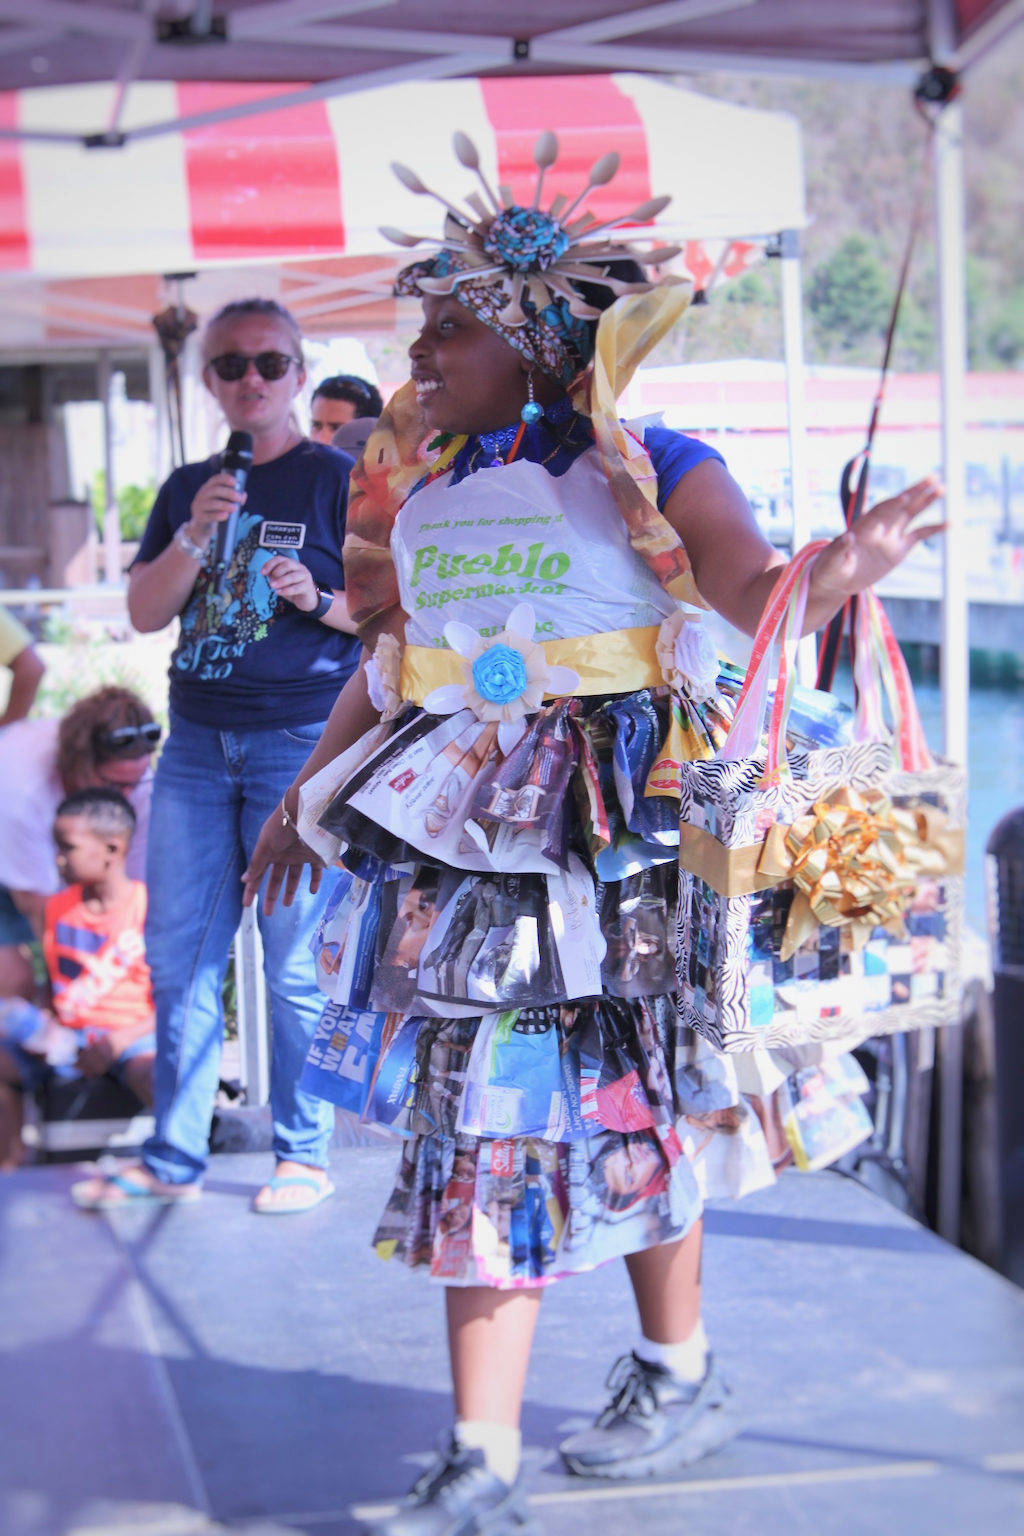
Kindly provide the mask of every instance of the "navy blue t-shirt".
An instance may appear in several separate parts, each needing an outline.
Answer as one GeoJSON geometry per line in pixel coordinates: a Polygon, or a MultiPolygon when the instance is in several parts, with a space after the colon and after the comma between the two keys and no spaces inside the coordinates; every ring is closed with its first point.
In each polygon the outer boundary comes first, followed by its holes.
{"type": "MultiPolygon", "coordinates": [[[[224,729],[260,729],[313,723],[327,718],[340,690],[359,662],[360,643],[356,637],[333,629],[275,594],[262,574],[263,564],[284,550],[260,546],[264,521],[304,524],[303,547],[292,555],[308,567],[318,587],[343,589],[342,556],[351,458],[331,447],[304,441],[283,455],[250,471],[238,526],[238,540],[222,597],[215,593],[213,540],[181,618],[181,634],[170,665],[170,708],[192,722],[224,729]]],[[[168,546],[177,528],[191,520],[191,504],[199,487],[221,468],[217,454],[209,460],[175,469],[157,496],[136,558],[151,563],[168,546]]]]}

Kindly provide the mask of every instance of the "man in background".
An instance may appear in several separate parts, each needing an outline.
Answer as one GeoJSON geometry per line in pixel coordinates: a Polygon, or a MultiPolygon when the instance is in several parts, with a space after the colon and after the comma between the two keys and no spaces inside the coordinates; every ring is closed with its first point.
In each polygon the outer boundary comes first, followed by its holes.
{"type": "Polygon", "coordinates": [[[312,396],[310,439],[331,446],[336,429],[358,419],[379,417],[383,408],[382,397],[375,386],[354,375],[336,375],[320,381],[312,396]]]}

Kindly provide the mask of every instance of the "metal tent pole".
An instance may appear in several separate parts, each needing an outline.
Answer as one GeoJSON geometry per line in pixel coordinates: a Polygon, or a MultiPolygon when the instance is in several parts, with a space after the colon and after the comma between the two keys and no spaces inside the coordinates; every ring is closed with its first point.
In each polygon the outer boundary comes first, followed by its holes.
{"type": "MultiPolygon", "coordinates": [[[[964,124],[962,102],[954,97],[940,110],[933,134],[941,385],[942,466],[946,492],[941,625],[941,684],[944,755],[956,762],[967,762],[969,670],[968,609],[966,582],[965,382],[967,346],[965,266],[964,124]]],[[[959,1242],[962,1199],[963,1081],[963,1024],[950,1024],[939,1032],[937,1043],[938,1094],[937,1231],[951,1243],[959,1242]]],[[[929,0],[929,27],[932,58],[936,65],[956,68],[956,16],[953,0],[929,0]]]]}
{"type": "Polygon", "coordinates": [[[113,425],[110,399],[111,385],[111,361],[109,352],[104,349],[99,353],[97,365],[97,384],[102,413],[104,456],[105,499],[103,524],[104,574],[105,583],[113,586],[120,585],[122,577],[119,516],[114,479],[113,425]]]}
{"type": "Polygon", "coordinates": [[[942,463],[946,494],[943,574],[941,668],[943,748],[946,757],[963,764],[967,756],[969,672],[965,444],[967,327],[966,323],[963,110],[960,100],[953,100],[942,111],[933,136],[937,217],[938,281],[940,337],[942,463]]]}
{"type": "Polygon", "coordinates": [[[158,343],[148,349],[147,357],[150,400],[154,408],[155,424],[155,479],[158,486],[166,479],[174,465],[173,445],[170,439],[167,392],[166,367],[162,349],[158,343]]]}
{"type": "Polygon", "coordinates": [[[241,1083],[247,1107],[258,1107],[269,1102],[271,1045],[263,944],[254,906],[243,910],[242,919],[235,941],[235,971],[241,1083]]]}
{"type": "MultiPolygon", "coordinates": [[[[785,230],[780,237],[782,300],[792,515],[793,521],[792,550],[793,555],[811,540],[811,515],[810,506],[800,249],[799,230],[785,230]]],[[[807,686],[814,687],[817,670],[817,649],[814,635],[809,635],[800,643],[798,665],[800,681],[807,686]]]]}

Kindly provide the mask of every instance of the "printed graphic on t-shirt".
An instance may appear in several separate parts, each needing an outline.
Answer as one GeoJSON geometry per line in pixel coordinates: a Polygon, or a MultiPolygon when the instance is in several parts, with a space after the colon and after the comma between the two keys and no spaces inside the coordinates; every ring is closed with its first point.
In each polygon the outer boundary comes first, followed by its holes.
{"type": "Polygon", "coordinates": [[[230,676],[236,662],[251,646],[264,640],[280,613],[280,602],[262,572],[266,562],[287,551],[260,546],[260,533],[265,521],[260,516],[242,512],[239,518],[237,545],[228,569],[223,595],[216,592],[216,569],[213,542],[200,574],[193,595],[181,617],[181,637],[174,658],[174,670],[202,681],[222,680],[230,676]]]}
{"type": "Polygon", "coordinates": [[[84,903],[81,886],[70,887],[47,901],[44,917],[43,953],[52,986],[54,1010],[63,1025],[73,1028],[114,1029],[135,1023],[153,1012],[150,972],[145,959],[144,930],[147,902],[146,887],[134,880],[125,901],[103,914],[92,913],[84,903]]]}
{"type": "Polygon", "coordinates": [[[55,1010],[64,1025],[83,1028],[92,1021],[100,1004],[107,999],[119,984],[131,975],[132,968],[145,958],[143,935],[134,929],[127,929],[113,938],[98,932],[70,928],[68,924],[58,923],[55,931],[60,976],[69,977],[63,985],[55,977],[54,994],[55,1010]],[[67,953],[68,949],[79,952],[77,958],[67,953]]]}

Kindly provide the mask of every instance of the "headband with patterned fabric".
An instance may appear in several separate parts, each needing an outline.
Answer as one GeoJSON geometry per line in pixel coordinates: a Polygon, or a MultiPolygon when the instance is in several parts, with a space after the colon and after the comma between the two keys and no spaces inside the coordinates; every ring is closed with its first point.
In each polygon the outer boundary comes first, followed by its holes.
{"type": "MultiPolygon", "coordinates": [[[[603,155],[592,167],[586,187],[571,203],[560,193],[545,212],[539,206],[545,173],[558,157],[556,136],[548,131],[538,139],[533,155],[539,171],[532,208],[513,204],[510,187],[502,185],[496,197],[480,167],[476,148],[464,133],[456,133],[453,146],[460,162],[478,174],[487,202],[476,192],[467,198],[468,213],[439,198],[449,212],[438,254],[400,271],[394,293],[405,296],[453,296],[544,373],[566,387],[590,364],[593,354],[593,322],[602,312],[585,301],[580,284],[603,286],[616,295],[650,292],[656,280],[629,282],[609,275],[609,264],[628,260],[643,267],[655,266],[678,254],[678,248],[663,246],[643,249],[609,240],[606,232],[623,223],[644,223],[659,214],[671,199],[658,197],[616,218],[599,223],[591,212],[576,213],[591,190],[610,181],[619,167],[618,153],[603,155]]],[[[414,193],[433,195],[412,171],[395,164],[395,175],[414,193]]],[[[425,241],[387,227],[383,235],[399,245],[415,246],[425,241]]]]}

